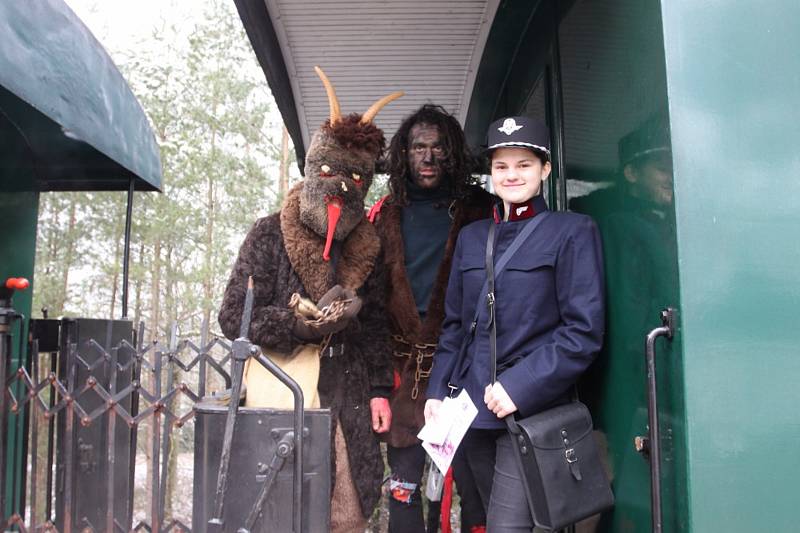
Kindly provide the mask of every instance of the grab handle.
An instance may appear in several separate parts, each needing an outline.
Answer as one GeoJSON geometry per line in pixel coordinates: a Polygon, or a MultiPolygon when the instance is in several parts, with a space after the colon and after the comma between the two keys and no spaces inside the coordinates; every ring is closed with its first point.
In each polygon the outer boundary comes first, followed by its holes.
{"type": "Polygon", "coordinates": [[[674,321],[675,309],[667,308],[661,311],[662,326],[653,329],[646,335],[645,348],[648,394],[648,413],[649,435],[647,446],[649,452],[651,485],[652,533],[662,533],[662,514],[660,481],[661,477],[660,461],[661,457],[657,399],[656,360],[655,341],[661,336],[671,340],[674,334],[674,321]]]}

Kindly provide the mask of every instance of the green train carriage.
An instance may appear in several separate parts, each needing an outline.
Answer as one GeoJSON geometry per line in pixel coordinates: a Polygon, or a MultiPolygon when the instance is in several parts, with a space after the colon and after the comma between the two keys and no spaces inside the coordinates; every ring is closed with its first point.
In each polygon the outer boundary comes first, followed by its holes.
{"type": "Polygon", "coordinates": [[[798,224],[800,113],[796,21],[800,19],[800,5],[793,2],[695,2],[684,0],[569,0],[372,3],[269,0],[263,3],[236,0],[240,15],[293,138],[301,167],[309,128],[324,110],[323,95],[315,95],[312,64],[323,64],[346,108],[360,108],[372,93],[404,89],[408,95],[394,103],[380,124],[389,134],[402,116],[426,101],[442,104],[462,121],[472,147],[480,147],[488,123],[503,115],[522,114],[542,118],[550,125],[556,165],[547,195],[552,208],[578,210],[594,216],[603,231],[608,288],[608,327],[604,351],[581,385],[583,398],[591,407],[601,440],[606,444],[617,506],[601,520],[599,531],[643,531],[658,527],[652,515],[650,454],[645,337],[662,323],[662,310],[672,308],[672,336],[655,340],[660,480],[661,528],[665,531],[796,531],[793,480],[800,471],[800,459],[784,446],[800,437],[793,406],[799,401],[794,312],[800,302],[798,224]],[[626,164],[648,150],[662,178],[649,184],[626,164]]]}
{"type": "MultiPolygon", "coordinates": [[[[635,0],[412,0],[404,3],[327,0],[236,0],[236,5],[293,140],[301,166],[309,136],[327,107],[310,65],[321,64],[335,82],[344,109],[361,109],[374,94],[403,89],[408,94],[378,119],[389,135],[405,113],[429,100],[443,105],[461,119],[472,147],[478,147],[489,122],[508,113],[542,117],[550,126],[556,167],[546,193],[551,207],[591,213],[603,230],[608,293],[608,327],[605,349],[580,386],[583,399],[591,406],[598,435],[605,445],[616,498],[616,508],[602,517],[597,531],[648,531],[658,522],[664,531],[796,531],[794,483],[800,464],[791,447],[800,437],[794,406],[800,396],[794,383],[800,369],[793,340],[800,294],[798,227],[800,112],[796,21],[800,19],[800,3],[774,0],[762,3],[635,0]],[[645,337],[662,324],[662,310],[672,308],[671,337],[654,340],[660,438],[650,443],[645,337]],[[668,182],[646,182],[641,168],[631,168],[646,151],[668,182]],[[654,520],[652,490],[660,488],[661,521],[654,520]],[[650,459],[658,446],[660,476],[653,481],[650,459]]],[[[159,188],[158,155],[140,114],[130,112],[130,131],[143,132],[139,162],[124,147],[104,148],[87,133],[81,142],[65,134],[66,123],[14,96],[4,80],[2,97],[5,143],[2,206],[7,231],[0,234],[0,274],[31,277],[38,191],[49,189],[159,188]],[[25,139],[8,119],[12,103],[50,144],[52,159],[24,160],[25,139]],[[69,175],[58,161],[65,153],[90,169],[69,175]],[[51,175],[64,180],[40,179],[46,161],[51,175]]],[[[20,500],[24,426],[19,424],[8,433],[6,491],[20,500]]],[[[29,317],[31,304],[23,298],[14,302],[29,317]]],[[[12,20],[13,3],[7,3],[2,19],[12,20]]]]}

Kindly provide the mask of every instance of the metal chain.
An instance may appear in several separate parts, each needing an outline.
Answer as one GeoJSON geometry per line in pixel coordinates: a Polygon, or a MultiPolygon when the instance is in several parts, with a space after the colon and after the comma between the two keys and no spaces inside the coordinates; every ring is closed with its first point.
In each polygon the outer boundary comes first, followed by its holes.
{"type": "MultiPolygon", "coordinates": [[[[430,376],[431,370],[423,371],[421,367],[422,362],[425,354],[421,351],[417,351],[416,368],[415,372],[414,385],[412,389],[411,396],[412,400],[416,400],[418,396],[419,392],[419,385],[420,379],[424,378],[426,379],[430,376]]],[[[429,356],[432,357],[433,353],[429,356]]]]}
{"type": "Polygon", "coordinates": [[[412,388],[411,395],[412,400],[416,400],[419,395],[419,384],[421,379],[427,379],[430,375],[432,369],[422,370],[422,363],[425,358],[432,358],[437,344],[431,343],[412,343],[408,341],[400,335],[393,335],[393,340],[398,344],[406,345],[410,347],[409,351],[394,350],[395,357],[410,358],[416,353],[415,361],[416,365],[414,376],[414,384],[412,388]]]}

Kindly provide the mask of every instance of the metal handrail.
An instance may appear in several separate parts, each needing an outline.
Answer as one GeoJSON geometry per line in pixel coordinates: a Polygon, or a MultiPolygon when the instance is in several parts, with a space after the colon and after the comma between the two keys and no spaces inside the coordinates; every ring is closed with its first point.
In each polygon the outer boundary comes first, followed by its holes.
{"type": "Polygon", "coordinates": [[[663,336],[672,339],[674,332],[674,309],[668,308],[661,312],[662,326],[653,329],[646,335],[645,350],[647,373],[648,395],[649,452],[651,476],[651,501],[652,533],[662,533],[662,518],[661,489],[660,485],[661,473],[660,463],[661,459],[660,438],[658,415],[656,369],[655,359],[656,355],[655,346],[656,339],[663,336]]]}
{"type": "MultiPolygon", "coordinates": [[[[239,338],[234,341],[232,347],[232,391],[227,416],[216,492],[214,516],[208,523],[212,531],[222,531],[226,529],[223,521],[224,507],[224,498],[227,491],[228,477],[232,443],[243,377],[244,363],[250,357],[254,358],[266,369],[291,390],[294,401],[294,428],[292,442],[294,457],[293,488],[293,532],[302,533],[303,460],[304,400],[302,390],[298,383],[287,374],[276,364],[261,352],[258,346],[253,344],[247,339],[253,306],[253,281],[251,276],[246,291],[239,338]]],[[[260,512],[271,483],[266,480],[250,514],[247,518],[245,527],[238,531],[248,531],[253,525],[260,512]]],[[[289,450],[281,454],[284,458],[289,450]]]]}

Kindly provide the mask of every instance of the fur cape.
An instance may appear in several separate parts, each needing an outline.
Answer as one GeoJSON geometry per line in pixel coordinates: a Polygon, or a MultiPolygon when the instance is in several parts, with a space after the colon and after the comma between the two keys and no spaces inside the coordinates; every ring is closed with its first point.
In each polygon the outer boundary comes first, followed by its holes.
{"type": "MultiPolygon", "coordinates": [[[[444,316],[444,303],[454,250],[458,234],[462,227],[476,220],[490,217],[494,198],[479,186],[469,188],[469,194],[463,199],[456,200],[452,209],[453,222],[446,241],[443,260],[439,266],[431,293],[425,320],[420,319],[405,266],[404,247],[401,229],[402,206],[395,204],[389,196],[375,220],[375,225],[381,240],[388,279],[388,292],[387,309],[390,319],[391,332],[404,338],[411,343],[437,344],[444,316]]],[[[424,422],[424,407],[427,378],[420,379],[418,395],[414,400],[411,396],[416,368],[416,360],[392,356],[394,372],[400,376],[400,385],[396,385],[390,400],[392,411],[392,425],[390,431],[381,437],[392,447],[407,447],[418,443],[416,436],[424,422]]],[[[423,363],[423,371],[431,370],[432,358],[426,358],[423,363]]]]}
{"type": "Polygon", "coordinates": [[[289,192],[285,206],[280,212],[258,220],[249,232],[240,249],[227,286],[219,316],[219,323],[226,337],[233,339],[238,336],[248,276],[254,278],[254,306],[249,335],[252,342],[281,352],[291,352],[301,341],[293,336],[292,329],[296,317],[287,306],[292,293],[297,292],[315,302],[336,283],[356,291],[364,302],[358,318],[332,340],[332,344],[345,344],[344,356],[322,357],[318,389],[322,408],[331,408],[334,425],[341,424],[347,445],[352,477],[356,487],[363,516],[368,517],[379,500],[384,468],[378,441],[372,430],[369,400],[375,397],[388,397],[393,383],[390,359],[389,335],[384,305],[386,284],[379,240],[372,225],[364,218],[340,245],[341,254],[335,273],[330,263],[321,260],[325,240],[300,222],[300,203],[301,183],[289,192]]]}

